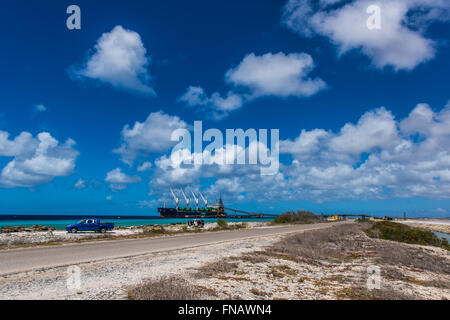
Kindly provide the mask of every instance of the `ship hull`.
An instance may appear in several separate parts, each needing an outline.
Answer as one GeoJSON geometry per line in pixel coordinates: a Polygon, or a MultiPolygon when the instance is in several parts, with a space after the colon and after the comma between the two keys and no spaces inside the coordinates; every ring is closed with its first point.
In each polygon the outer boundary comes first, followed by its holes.
{"type": "Polygon", "coordinates": [[[189,210],[182,210],[174,208],[158,208],[158,212],[160,213],[160,217],[167,218],[206,218],[210,217],[213,218],[218,216],[222,216],[217,211],[207,210],[208,211],[201,210],[197,210],[193,209],[189,210]]]}

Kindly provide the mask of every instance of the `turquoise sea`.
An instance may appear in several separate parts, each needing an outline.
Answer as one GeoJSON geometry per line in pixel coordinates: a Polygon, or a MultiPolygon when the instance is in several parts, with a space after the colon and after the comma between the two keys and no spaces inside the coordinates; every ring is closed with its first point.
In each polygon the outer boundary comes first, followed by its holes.
{"type": "MultiPolygon", "coordinates": [[[[36,219],[37,220],[29,219],[24,220],[22,219],[12,219],[10,220],[0,220],[0,229],[4,226],[24,226],[41,225],[46,226],[53,227],[57,229],[65,229],[66,225],[74,223],[80,219],[40,219],[42,220],[36,219]]],[[[158,225],[176,223],[184,223],[192,219],[186,218],[158,218],[144,219],[146,218],[138,219],[128,219],[124,217],[119,219],[110,218],[102,219],[102,221],[106,222],[110,222],[114,223],[116,227],[119,226],[153,225],[158,225]]],[[[270,221],[274,218],[245,218],[239,219],[227,218],[226,221],[229,222],[240,222],[263,221],[270,221]]],[[[212,219],[208,218],[206,219],[202,219],[206,222],[216,222],[218,219],[212,219]]]]}

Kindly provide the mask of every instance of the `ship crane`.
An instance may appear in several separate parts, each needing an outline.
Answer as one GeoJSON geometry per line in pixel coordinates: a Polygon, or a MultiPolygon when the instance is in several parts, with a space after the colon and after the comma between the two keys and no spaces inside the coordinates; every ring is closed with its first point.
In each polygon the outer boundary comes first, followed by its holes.
{"type": "Polygon", "coordinates": [[[191,188],[191,192],[195,201],[196,206],[196,210],[198,210],[199,202],[198,196],[197,198],[196,196],[192,189],[191,188]]]}
{"type": "Polygon", "coordinates": [[[201,197],[205,204],[205,208],[208,207],[208,201],[203,195],[200,190],[199,193],[201,197]]]}
{"type": "Polygon", "coordinates": [[[170,190],[172,194],[172,195],[174,198],[176,204],[176,208],[178,211],[179,199],[176,195],[171,187],[170,186],[170,190]]]}
{"type": "Polygon", "coordinates": [[[187,204],[187,207],[191,206],[190,205],[190,200],[186,195],[183,189],[181,187],[181,191],[185,200],[187,204]]]}

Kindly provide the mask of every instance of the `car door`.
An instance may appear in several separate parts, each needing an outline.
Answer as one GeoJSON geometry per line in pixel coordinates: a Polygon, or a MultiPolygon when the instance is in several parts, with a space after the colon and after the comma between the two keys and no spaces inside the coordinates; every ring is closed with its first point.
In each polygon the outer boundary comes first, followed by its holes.
{"type": "Polygon", "coordinates": [[[84,220],[80,222],[79,225],[79,231],[86,231],[87,224],[87,220],[84,220]]]}
{"type": "Polygon", "coordinates": [[[100,222],[98,219],[94,219],[92,220],[91,229],[93,231],[97,231],[99,230],[99,226],[100,222]]]}
{"type": "Polygon", "coordinates": [[[87,219],[86,230],[87,231],[95,231],[96,229],[96,224],[94,219],[89,219],[88,221],[87,219]]]}

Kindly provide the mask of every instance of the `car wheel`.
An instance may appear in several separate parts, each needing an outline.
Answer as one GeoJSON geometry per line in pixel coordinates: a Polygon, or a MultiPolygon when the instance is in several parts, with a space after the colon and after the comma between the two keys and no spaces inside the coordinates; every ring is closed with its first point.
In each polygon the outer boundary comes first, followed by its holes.
{"type": "Polygon", "coordinates": [[[100,233],[104,234],[105,232],[106,234],[107,229],[103,227],[103,228],[100,229],[100,233]]]}
{"type": "Polygon", "coordinates": [[[73,233],[77,233],[78,229],[75,227],[74,227],[70,229],[70,232],[73,233]]]}

